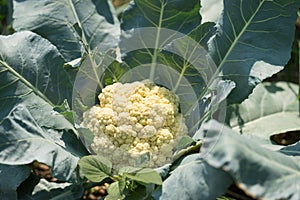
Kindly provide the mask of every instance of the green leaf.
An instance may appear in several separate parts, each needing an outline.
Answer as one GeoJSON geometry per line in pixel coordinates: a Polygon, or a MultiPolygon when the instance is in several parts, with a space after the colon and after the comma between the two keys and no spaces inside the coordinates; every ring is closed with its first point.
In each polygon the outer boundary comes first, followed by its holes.
{"type": "Polygon", "coordinates": [[[125,198],[125,195],[123,193],[124,188],[123,188],[119,186],[124,185],[118,181],[111,183],[107,190],[108,194],[105,198],[105,200],[120,200],[125,198]]]}
{"type": "Polygon", "coordinates": [[[20,184],[28,177],[30,173],[30,169],[28,167],[24,166],[17,166],[6,165],[0,164],[0,180],[2,180],[0,183],[0,198],[3,199],[17,199],[17,193],[16,191],[20,184]]]}
{"type": "Polygon", "coordinates": [[[182,162],[171,174],[163,183],[162,188],[162,195],[160,198],[161,200],[176,199],[188,200],[189,199],[202,199],[213,200],[217,197],[225,193],[227,189],[231,183],[231,177],[227,174],[221,170],[212,167],[202,160],[200,158],[199,154],[186,157],[182,162]]]}
{"type": "Polygon", "coordinates": [[[86,150],[79,139],[74,135],[77,133],[72,124],[66,120],[63,116],[53,110],[53,104],[62,101],[66,98],[71,98],[71,83],[68,79],[68,75],[62,67],[64,61],[55,47],[45,39],[31,32],[25,31],[9,36],[0,36],[0,43],[3,48],[0,49],[0,73],[2,78],[0,81],[0,97],[1,101],[0,126],[1,133],[0,146],[2,152],[0,162],[13,165],[28,164],[36,160],[49,165],[52,169],[53,176],[62,180],[67,180],[71,179],[77,163],[78,157],[87,154],[86,150]]]}
{"type": "Polygon", "coordinates": [[[296,131],[300,130],[300,118],[298,114],[298,106],[297,97],[298,85],[292,83],[282,82],[277,82],[275,83],[264,83],[257,86],[249,97],[249,98],[239,105],[233,105],[230,109],[232,113],[232,116],[229,122],[233,130],[237,131],[243,134],[249,134],[264,138],[264,139],[269,140],[272,135],[292,131],[296,131]]]}
{"type": "Polygon", "coordinates": [[[92,156],[86,156],[80,159],[78,163],[78,164],[83,175],[90,180],[94,182],[100,182],[107,178],[108,178],[111,176],[112,164],[110,161],[105,158],[101,156],[96,155],[98,156],[90,155],[92,156]]]}
{"type": "Polygon", "coordinates": [[[120,170],[120,173],[128,178],[141,183],[148,184],[153,183],[159,185],[163,184],[162,183],[162,180],[160,176],[154,169],[148,168],[139,168],[129,167],[125,167],[120,170]]]}
{"type": "Polygon", "coordinates": [[[200,24],[201,18],[199,12],[200,8],[200,4],[198,0],[193,0],[183,1],[177,0],[161,1],[151,0],[147,1],[139,0],[134,0],[127,8],[124,12],[122,18],[122,22],[121,26],[123,30],[127,31],[133,28],[150,27],[165,28],[169,29],[176,30],[183,33],[189,33],[192,29],[200,24]]]}
{"type": "Polygon", "coordinates": [[[221,72],[223,79],[229,79],[235,81],[237,85],[233,92],[228,99],[230,103],[238,103],[246,99],[255,86],[264,79],[280,71],[290,58],[290,52],[293,39],[292,35],[294,35],[295,23],[299,6],[299,1],[293,0],[263,0],[259,1],[255,0],[244,1],[236,0],[225,0],[223,14],[217,25],[218,30],[214,38],[209,41],[209,49],[211,56],[221,72]]]}
{"type": "Polygon", "coordinates": [[[205,128],[206,134],[203,145],[201,149],[201,153],[207,163],[215,168],[223,170],[231,175],[238,186],[248,194],[256,198],[267,199],[300,199],[300,194],[299,188],[300,182],[300,164],[298,159],[287,156],[281,153],[268,150],[250,141],[245,137],[234,132],[234,131],[215,121],[211,121],[205,128]]]}
{"type": "MultiPolygon", "coordinates": [[[[127,64],[123,64],[115,60],[114,59],[113,61],[111,56],[111,60],[109,64],[105,70],[104,75],[102,79],[103,84],[105,85],[109,85],[119,81],[125,73],[127,73],[130,69],[131,68],[126,65],[127,64]]],[[[108,58],[103,58],[108,61],[110,59],[108,58]]],[[[107,57],[109,56],[107,55],[103,55],[107,57]]]]}
{"type": "Polygon", "coordinates": [[[83,0],[77,1],[73,0],[53,1],[55,0],[43,1],[26,0],[22,1],[14,0],[14,15],[13,13],[14,22],[13,26],[17,31],[24,30],[31,30],[46,38],[58,48],[66,62],[81,57],[84,51],[88,51],[89,54],[91,50],[96,49],[100,51],[105,51],[110,48],[116,47],[120,32],[119,27],[119,23],[113,11],[110,1],[106,0],[101,1],[89,0],[83,0]]]}
{"type": "Polygon", "coordinates": [[[0,36],[0,44],[3,48],[0,49],[0,75],[5,78],[0,80],[0,98],[2,102],[0,106],[1,111],[0,116],[0,120],[7,116],[12,109],[17,105],[21,103],[25,105],[39,125],[48,129],[56,129],[61,130],[66,129],[75,131],[73,126],[61,115],[53,111],[53,104],[62,103],[66,98],[70,103],[72,98],[72,90],[73,74],[65,71],[62,66],[64,61],[56,48],[51,43],[39,36],[28,31],[13,34],[10,36],[0,36]]]}
{"type": "Polygon", "coordinates": [[[52,176],[61,180],[69,180],[75,177],[73,173],[77,165],[78,157],[84,155],[86,152],[82,145],[75,136],[70,133],[62,131],[61,132],[54,130],[49,130],[50,132],[45,131],[44,128],[40,127],[36,120],[32,116],[30,112],[23,104],[19,104],[11,111],[9,115],[0,122],[0,131],[1,135],[0,140],[0,163],[10,165],[18,165],[29,164],[36,160],[46,164],[51,167],[52,176]]]}
{"type": "Polygon", "coordinates": [[[200,8],[200,4],[198,0],[189,0],[184,2],[179,0],[163,1],[149,0],[151,1],[134,0],[123,13],[121,27],[123,31],[123,36],[120,44],[121,52],[123,55],[123,59],[131,68],[143,64],[149,64],[151,68],[148,79],[154,80],[154,75],[156,66],[158,59],[158,53],[163,47],[174,39],[181,37],[190,32],[199,25],[201,21],[201,17],[199,13],[200,8]]]}
{"type": "Polygon", "coordinates": [[[211,22],[206,22],[198,26],[190,32],[187,36],[188,37],[189,37],[196,41],[202,46],[206,49],[208,48],[207,45],[208,42],[210,38],[214,35],[215,35],[217,29],[215,25],[215,23],[211,22]]]}
{"type": "Polygon", "coordinates": [[[185,149],[181,149],[181,150],[175,152],[173,156],[173,161],[175,161],[175,163],[173,163],[172,167],[177,167],[177,162],[181,161],[184,157],[184,156],[188,155],[192,153],[199,152],[199,150],[202,144],[202,140],[197,141],[194,145],[186,147],[185,149]]]}
{"type": "MultiPolygon", "coordinates": [[[[11,88],[15,88],[18,84],[20,82],[24,84],[31,90],[51,105],[52,104],[61,104],[66,98],[70,103],[72,99],[72,93],[73,73],[65,71],[63,68],[64,61],[57,49],[51,43],[40,36],[28,31],[19,32],[9,36],[0,36],[0,73],[3,78],[0,83],[3,87],[0,88],[2,93],[7,93],[7,97],[3,98],[4,102],[0,107],[4,114],[11,109],[6,105],[11,103],[13,96],[11,88]]],[[[22,95],[26,94],[30,91],[23,89],[23,91],[17,90],[15,95],[22,95]]]]}

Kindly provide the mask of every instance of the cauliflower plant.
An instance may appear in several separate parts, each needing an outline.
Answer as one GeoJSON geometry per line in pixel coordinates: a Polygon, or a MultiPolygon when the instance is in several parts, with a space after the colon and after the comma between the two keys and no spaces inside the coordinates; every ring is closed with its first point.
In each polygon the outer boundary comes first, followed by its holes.
{"type": "Polygon", "coordinates": [[[83,119],[82,126],[90,129],[93,133],[95,137],[91,146],[95,153],[103,156],[110,157],[115,168],[129,165],[134,166],[140,164],[142,154],[143,155],[150,158],[146,164],[147,167],[155,167],[160,166],[171,161],[174,147],[181,137],[188,132],[184,117],[180,114],[178,109],[179,105],[179,101],[177,96],[166,88],[157,86],[153,83],[149,81],[137,82],[123,84],[117,83],[105,87],[102,92],[98,97],[100,101],[100,105],[94,106],[83,114],[83,119]]]}

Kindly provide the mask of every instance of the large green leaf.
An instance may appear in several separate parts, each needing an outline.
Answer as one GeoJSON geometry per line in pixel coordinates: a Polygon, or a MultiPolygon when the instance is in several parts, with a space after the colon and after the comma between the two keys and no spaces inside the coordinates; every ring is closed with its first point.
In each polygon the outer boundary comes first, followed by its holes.
{"type": "Polygon", "coordinates": [[[188,200],[199,200],[197,199],[213,200],[217,197],[225,193],[227,189],[231,183],[231,177],[227,174],[221,170],[210,166],[206,162],[201,159],[199,154],[195,154],[185,158],[182,162],[163,183],[162,188],[162,193],[161,200],[177,199],[188,200]]]}
{"type": "Polygon", "coordinates": [[[300,119],[298,111],[298,107],[299,107],[297,99],[298,85],[292,83],[282,82],[278,82],[274,83],[264,83],[257,86],[249,97],[249,98],[239,105],[234,105],[229,109],[232,113],[232,116],[230,120],[230,124],[233,129],[243,134],[249,134],[261,137],[268,140],[272,135],[292,131],[300,130],[300,119]]]}
{"type": "Polygon", "coordinates": [[[1,78],[0,85],[1,112],[0,115],[0,130],[1,138],[0,146],[1,150],[0,163],[14,165],[28,164],[35,160],[48,164],[52,169],[52,175],[57,177],[63,180],[70,179],[77,164],[78,157],[87,154],[86,150],[83,146],[81,142],[75,134],[76,131],[71,123],[60,114],[53,110],[53,103],[50,99],[62,98],[65,93],[69,93],[68,85],[71,85],[67,78],[67,74],[62,67],[63,61],[60,55],[54,46],[46,40],[33,33],[27,31],[17,33],[11,36],[4,37],[0,37],[0,44],[6,48],[0,50],[1,54],[0,67],[1,78]]]}
{"type": "Polygon", "coordinates": [[[240,102],[246,98],[251,92],[254,87],[262,80],[280,71],[290,58],[290,50],[293,39],[292,35],[294,34],[295,22],[300,2],[296,0],[249,0],[245,1],[241,0],[225,0],[223,14],[217,25],[218,30],[216,35],[209,43],[210,54],[221,72],[223,79],[229,79],[235,81],[237,86],[229,98],[230,103],[240,102]]]}
{"type": "Polygon", "coordinates": [[[1,120],[8,115],[15,106],[21,103],[26,106],[37,123],[42,127],[50,131],[51,128],[60,130],[67,129],[74,130],[73,126],[61,115],[53,111],[53,105],[57,103],[62,102],[65,98],[71,101],[72,91],[72,81],[68,79],[69,75],[63,68],[63,60],[56,48],[46,40],[39,36],[29,31],[20,32],[10,36],[0,36],[0,43],[3,48],[0,49],[0,73],[3,78],[0,81],[0,98],[2,102],[0,106],[1,111],[0,116],[1,120]]]}
{"type": "Polygon", "coordinates": [[[67,72],[63,69],[63,65],[64,61],[61,55],[56,48],[50,42],[31,32],[25,31],[26,32],[21,32],[8,36],[0,36],[0,65],[1,69],[0,71],[2,78],[0,83],[2,87],[0,88],[1,92],[1,98],[3,103],[0,106],[2,112],[0,115],[7,113],[11,108],[6,104],[12,104],[12,101],[16,101],[19,99],[14,96],[20,96],[30,92],[28,91],[30,90],[36,93],[50,104],[62,104],[65,98],[71,103],[72,95],[72,91],[73,73],[67,72]],[[23,82],[29,90],[23,89],[23,91],[16,90],[19,85],[19,82],[23,82]]]}
{"type": "Polygon", "coordinates": [[[112,11],[112,7],[109,0],[104,0],[99,1],[93,0],[79,0],[81,1],[69,0],[58,1],[52,0],[43,1],[33,0],[14,0],[14,13],[13,15],[14,21],[13,25],[16,30],[31,30],[46,38],[53,43],[57,47],[64,57],[65,61],[69,61],[81,57],[84,50],[89,52],[94,49],[104,51],[112,47],[116,47],[120,32],[118,20],[112,11]]]}
{"type": "Polygon", "coordinates": [[[0,180],[2,180],[0,183],[0,198],[3,199],[17,199],[17,195],[16,190],[23,181],[28,177],[30,173],[30,169],[28,167],[24,166],[13,166],[0,164],[0,180]]]}
{"type": "Polygon", "coordinates": [[[281,153],[272,151],[262,147],[243,136],[236,133],[234,131],[215,121],[211,121],[205,128],[206,135],[201,151],[205,161],[210,165],[215,168],[221,169],[230,174],[233,178],[238,186],[248,194],[256,198],[269,199],[287,199],[296,200],[300,198],[300,193],[299,189],[300,183],[300,164],[298,159],[287,156],[281,153]]]}
{"type": "Polygon", "coordinates": [[[186,1],[174,0],[163,1],[151,0],[147,1],[139,0],[134,0],[127,8],[124,12],[122,19],[122,30],[128,31],[133,28],[150,27],[165,28],[175,30],[186,34],[190,32],[192,29],[200,24],[201,17],[199,13],[200,9],[200,2],[197,0],[190,0],[186,1]]]}
{"type": "Polygon", "coordinates": [[[172,41],[172,40],[190,32],[199,25],[201,21],[201,17],[199,13],[200,7],[200,3],[198,0],[178,1],[180,0],[160,1],[152,0],[148,1],[138,0],[134,0],[123,13],[121,27],[124,32],[122,36],[120,45],[124,60],[132,67],[142,64],[151,63],[153,69],[157,63],[158,57],[158,53],[162,48],[165,45],[172,41]]]}
{"type": "Polygon", "coordinates": [[[53,130],[49,133],[43,129],[32,116],[29,110],[22,103],[13,108],[8,116],[3,119],[0,124],[0,131],[1,135],[0,140],[0,163],[10,165],[22,165],[31,163],[36,160],[50,166],[52,171],[52,176],[62,180],[70,180],[72,177],[78,161],[78,157],[84,155],[85,151],[80,142],[72,133],[65,132],[63,131],[53,130]]]}

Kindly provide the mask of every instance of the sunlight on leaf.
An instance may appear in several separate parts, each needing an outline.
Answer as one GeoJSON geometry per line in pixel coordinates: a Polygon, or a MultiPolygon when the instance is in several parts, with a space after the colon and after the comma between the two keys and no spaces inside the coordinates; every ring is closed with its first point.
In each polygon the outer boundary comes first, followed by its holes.
{"type": "Polygon", "coordinates": [[[292,131],[300,130],[300,118],[298,115],[298,104],[296,96],[299,87],[295,84],[286,82],[280,82],[272,83],[266,82],[257,86],[247,100],[245,100],[242,104],[229,107],[229,111],[231,112],[231,118],[229,122],[232,128],[242,134],[249,134],[264,138],[264,139],[269,140],[272,135],[292,131]]]}
{"type": "Polygon", "coordinates": [[[211,166],[215,168],[220,169],[230,174],[233,178],[238,186],[248,194],[257,198],[270,199],[300,199],[300,192],[298,188],[300,184],[300,166],[299,159],[287,156],[281,153],[264,148],[243,136],[238,134],[222,124],[215,121],[211,121],[206,126],[206,136],[201,151],[204,160],[211,166]]]}
{"type": "Polygon", "coordinates": [[[229,79],[235,81],[237,86],[229,97],[229,103],[238,103],[245,99],[251,92],[256,85],[264,79],[280,71],[290,58],[290,49],[292,44],[295,27],[295,23],[299,2],[294,0],[278,0],[270,1],[266,0],[256,1],[253,0],[245,1],[236,0],[232,1],[224,1],[224,9],[222,17],[217,24],[217,33],[213,39],[209,41],[209,51],[219,70],[217,73],[221,72],[223,79],[229,79]]]}
{"type": "Polygon", "coordinates": [[[23,1],[13,0],[14,10],[14,15],[13,13],[14,22],[13,26],[17,31],[26,30],[30,30],[46,38],[56,46],[67,62],[81,57],[84,52],[91,53],[92,50],[97,49],[97,51],[105,51],[110,48],[116,47],[118,39],[120,34],[119,23],[113,12],[112,14],[113,9],[110,1],[106,0],[99,1],[89,0],[83,0],[77,1],[73,0],[51,1],[35,1],[29,0],[23,1]]]}

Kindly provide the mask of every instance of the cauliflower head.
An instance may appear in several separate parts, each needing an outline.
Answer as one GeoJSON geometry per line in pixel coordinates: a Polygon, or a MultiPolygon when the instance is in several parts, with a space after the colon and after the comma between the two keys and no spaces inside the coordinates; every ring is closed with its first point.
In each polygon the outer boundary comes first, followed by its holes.
{"type": "Polygon", "coordinates": [[[134,166],[141,165],[149,167],[157,167],[162,165],[171,161],[174,148],[182,136],[188,132],[183,115],[179,111],[179,99],[174,93],[163,87],[160,87],[149,81],[121,84],[123,83],[116,83],[106,86],[98,97],[101,104],[92,107],[83,114],[82,126],[90,129],[94,135],[94,139],[91,147],[95,153],[110,158],[115,168],[119,168],[123,166],[134,166]],[[147,162],[141,164],[141,158],[146,158],[147,162]]]}

